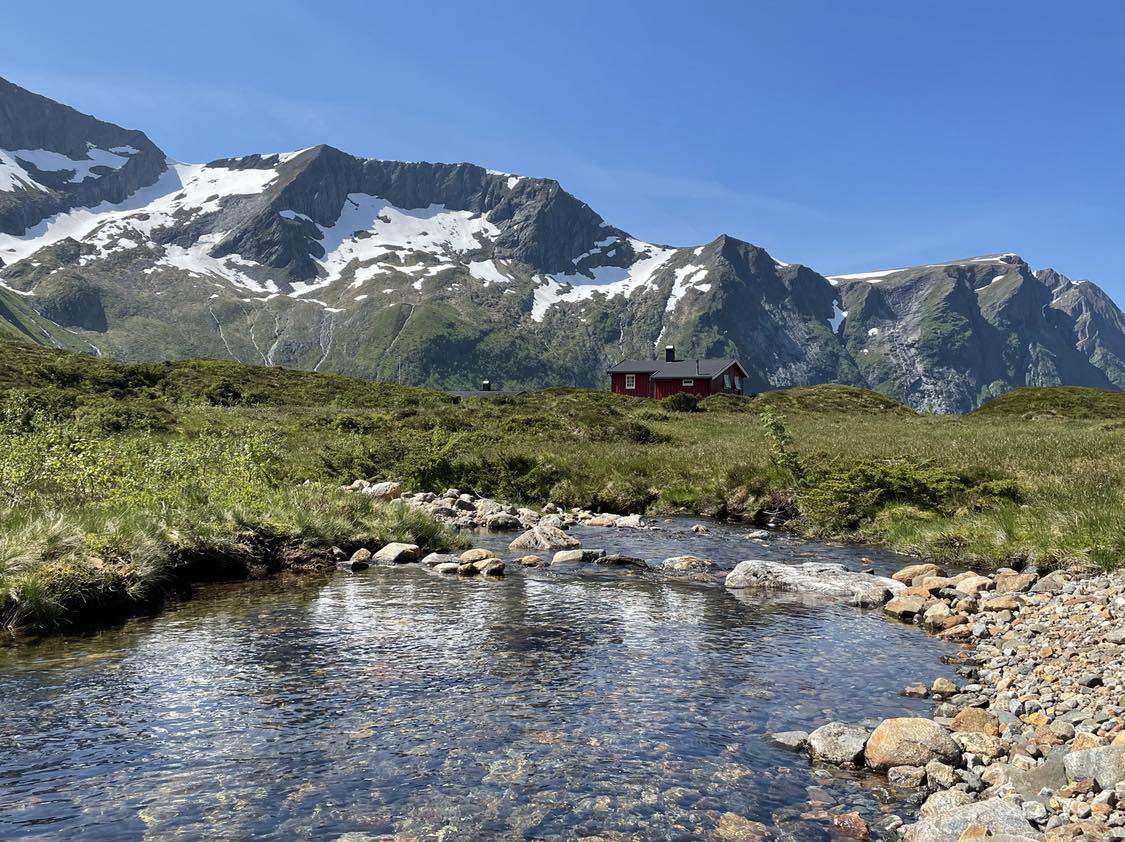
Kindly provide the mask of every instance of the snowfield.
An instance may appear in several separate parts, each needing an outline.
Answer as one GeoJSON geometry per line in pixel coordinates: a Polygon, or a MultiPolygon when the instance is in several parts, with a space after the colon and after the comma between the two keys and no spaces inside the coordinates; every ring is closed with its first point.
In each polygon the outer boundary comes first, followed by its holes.
{"type": "Polygon", "coordinates": [[[25,190],[47,191],[49,188],[37,181],[30,169],[26,165],[40,172],[73,172],[67,182],[77,184],[104,174],[93,172],[97,168],[120,169],[138,150],[130,146],[121,146],[106,150],[88,143],[86,158],[74,159],[61,153],[39,149],[0,150],[0,192],[9,192],[20,189],[25,190]]]}

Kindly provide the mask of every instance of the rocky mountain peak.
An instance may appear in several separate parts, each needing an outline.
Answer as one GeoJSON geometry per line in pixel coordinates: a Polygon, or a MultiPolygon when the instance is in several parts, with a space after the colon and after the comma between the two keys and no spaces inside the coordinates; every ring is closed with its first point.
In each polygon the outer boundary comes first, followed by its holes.
{"type": "Polygon", "coordinates": [[[763,248],[725,233],[702,245],[683,248],[646,242],[612,225],[556,181],[490,170],[473,164],[391,161],[358,157],[328,145],[187,164],[170,161],[142,133],[113,126],[5,82],[0,83],[0,319],[30,339],[132,359],[212,356],[462,389],[486,378],[509,386],[602,385],[606,365],[623,357],[646,357],[673,343],[687,356],[739,356],[752,390],[832,381],[867,386],[933,412],[960,412],[1016,385],[1060,383],[1125,387],[1125,318],[1101,289],[1045,269],[1035,273],[1018,254],[1003,253],[826,278],[807,266],[778,261],[763,248]]]}
{"type": "Polygon", "coordinates": [[[120,202],[140,188],[153,184],[165,167],[165,155],[140,131],[120,128],[28,91],[0,77],[0,233],[20,234],[53,214],[79,207],[95,206],[103,202],[120,202]]]}

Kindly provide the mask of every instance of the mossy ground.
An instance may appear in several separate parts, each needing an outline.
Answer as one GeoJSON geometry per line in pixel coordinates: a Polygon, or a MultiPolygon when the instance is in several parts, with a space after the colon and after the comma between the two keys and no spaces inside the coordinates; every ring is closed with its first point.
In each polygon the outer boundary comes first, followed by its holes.
{"type": "Polygon", "coordinates": [[[331,546],[408,537],[437,548],[457,541],[430,521],[332,490],[356,477],[403,480],[417,490],[464,486],[517,502],[577,505],[614,511],[689,512],[762,519],[773,513],[804,534],[876,542],[901,551],[983,566],[1024,560],[1117,566],[1125,552],[1125,413],[1114,414],[1120,396],[1095,390],[1065,390],[1053,405],[1051,394],[1017,393],[966,417],[926,417],[880,395],[849,387],[825,386],[768,393],[753,399],[718,397],[679,407],[589,390],[552,389],[525,395],[459,401],[443,393],[340,377],[206,360],[128,366],[13,342],[0,344],[0,401],[4,409],[4,452],[0,470],[0,624],[51,626],[97,610],[99,605],[143,603],[158,597],[185,569],[200,577],[199,558],[260,564],[280,551],[317,553],[331,546]],[[766,410],[782,423],[763,425],[766,410]]]}

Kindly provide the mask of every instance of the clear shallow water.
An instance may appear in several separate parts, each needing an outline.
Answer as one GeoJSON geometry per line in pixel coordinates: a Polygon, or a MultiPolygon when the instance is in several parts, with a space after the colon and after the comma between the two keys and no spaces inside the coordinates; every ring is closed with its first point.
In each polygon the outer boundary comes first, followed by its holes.
{"type": "MultiPolygon", "coordinates": [[[[769,731],[814,727],[836,717],[857,722],[928,709],[928,702],[898,696],[904,683],[950,673],[938,661],[946,646],[914,629],[889,623],[877,613],[790,598],[737,598],[717,587],[664,582],[629,574],[572,575],[538,571],[492,580],[459,581],[409,566],[323,580],[293,580],[210,588],[204,598],[97,635],[0,650],[0,838],[166,839],[171,838],[336,838],[347,833],[408,839],[573,838],[590,835],[683,840],[712,836],[725,812],[763,822],[784,839],[827,838],[818,810],[858,806],[870,819],[903,805],[883,801],[876,780],[810,768],[803,756],[776,749],[761,736],[769,731]]],[[[691,535],[681,522],[662,532],[580,530],[584,543],[655,559],[688,551],[723,561],[814,551],[809,545],[779,539],[770,550],[748,547],[742,531],[713,526],[711,535],[691,535]]],[[[820,547],[820,558],[835,554],[860,566],[853,551],[820,547]]],[[[477,541],[502,546],[511,535],[477,541]]]]}

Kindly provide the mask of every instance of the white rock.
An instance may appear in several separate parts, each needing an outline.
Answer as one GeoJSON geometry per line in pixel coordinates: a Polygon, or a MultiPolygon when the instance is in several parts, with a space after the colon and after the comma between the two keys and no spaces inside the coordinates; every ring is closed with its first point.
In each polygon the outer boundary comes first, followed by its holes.
{"type": "Polygon", "coordinates": [[[815,594],[842,599],[853,605],[869,607],[883,604],[894,594],[904,589],[905,585],[888,578],[849,571],[841,565],[811,562],[795,565],[759,560],[747,560],[739,563],[725,580],[726,587],[732,589],[756,589],[815,594]]]}

